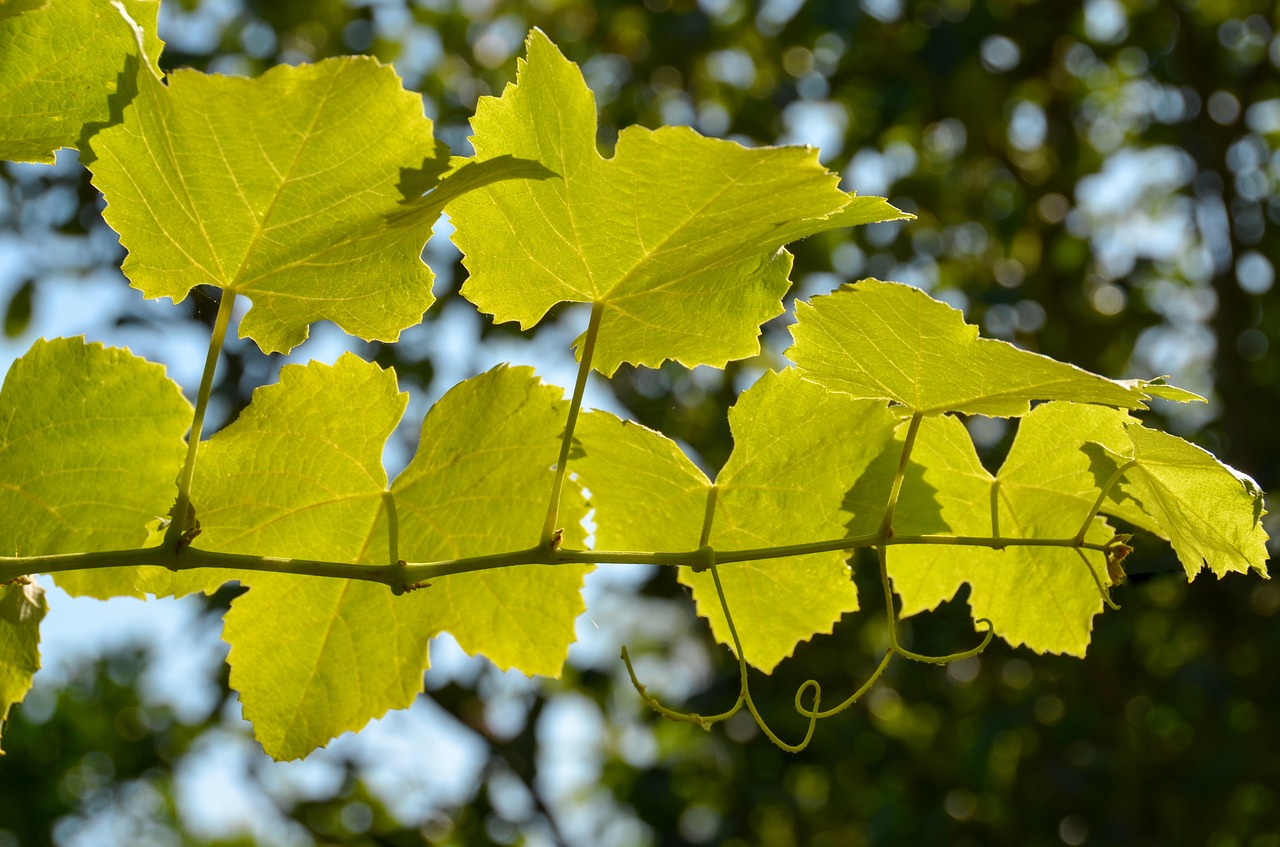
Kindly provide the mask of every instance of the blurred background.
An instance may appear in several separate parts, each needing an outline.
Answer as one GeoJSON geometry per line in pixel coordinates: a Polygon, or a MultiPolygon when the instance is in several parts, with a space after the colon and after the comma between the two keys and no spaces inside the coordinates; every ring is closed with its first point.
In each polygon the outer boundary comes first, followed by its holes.
{"type": "MultiPolygon", "coordinates": [[[[179,602],[76,601],[54,590],[44,633],[45,669],[6,729],[0,769],[0,845],[653,845],[1188,845],[1280,847],[1280,586],[1251,577],[1203,578],[1188,586],[1168,548],[1140,537],[1116,611],[1098,617],[1088,659],[1040,657],[1002,645],[945,669],[899,662],[855,710],[822,724],[810,750],[789,756],[738,719],[709,733],[655,717],[641,706],[616,657],[625,642],[650,688],[672,705],[718,712],[736,696],[737,666],[711,640],[669,571],[606,567],[588,584],[588,610],[563,680],[530,681],[466,656],[445,637],[434,645],[426,693],[411,711],[393,714],[299,763],[270,763],[257,748],[227,687],[219,618],[237,589],[179,602]]],[[[165,66],[239,74],[346,53],[368,53],[394,64],[454,152],[464,155],[474,103],[512,81],[526,31],[538,25],[581,67],[601,106],[600,148],[607,156],[621,127],[683,124],[746,144],[809,143],[858,193],[883,195],[918,219],[820,236],[795,245],[794,296],[809,296],[866,276],[910,282],[961,308],[985,333],[1113,377],[1162,375],[1211,399],[1207,405],[1152,409],[1152,422],[1199,443],[1275,492],[1280,471],[1280,293],[1274,285],[1280,254],[1280,14],[1265,0],[764,0],[647,0],[643,4],[576,0],[166,0],[161,16],[165,66]]],[[[180,305],[143,302],[118,273],[123,251],[100,217],[101,199],[73,153],[51,167],[5,165],[0,171],[0,366],[5,367],[40,335],[86,334],[166,363],[173,378],[193,393],[216,304],[198,293],[180,305]]],[[[365,345],[324,324],[287,360],[231,343],[220,366],[212,424],[227,422],[282,363],[355,352],[394,367],[413,401],[386,457],[393,473],[409,459],[425,409],[453,384],[502,360],[534,364],[548,381],[571,386],[570,342],[586,319],[570,308],[535,335],[491,325],[455,293],[464,273],[443,220],[426,251],[441,302],[396,345],[365,345]]],[[[593,385],[589,400],[677,437],[713,473],[732,449],[724,411],[764,368],[785,366],[786,317],[766,326],[764,354],[726,370],[628,369],[593,385]]],[[[753,686],[757,700],[784,738],[803,732],[789,705],[799,683],[814,676],[831,698],[858,686],[878,660],[883,624],[877,613],[854,616],[753,686]]],[[[974,643],[963,596],[906,629],[913,649],[942,654],[974,643]]],[[[1013,435],[1001,421],[973,418],[970,430],[994,469],[1013,435]]],[[[855,561],[863,598],[876,597],[874,573],[855,561]]]]}

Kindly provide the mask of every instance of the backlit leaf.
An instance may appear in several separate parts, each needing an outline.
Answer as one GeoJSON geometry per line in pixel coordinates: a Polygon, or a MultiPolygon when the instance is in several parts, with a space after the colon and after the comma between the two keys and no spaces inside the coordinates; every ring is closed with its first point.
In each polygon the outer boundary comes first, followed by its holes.
{"type": "Polygon", "coordinates": [[[829,389],[861,397],[890,399],[922,415],[951,411],[1005,417],[1027,414],[1032,400],[1062,400],[1143,409],[1142,383],[1118,383],[1003,342],[979,338],[977,328],[965,323],[960,312],[909,285],[867,280],[797,304],[797,323],[791,330],[796,341],[787,354],[808,378],[829,389]]]}
{"type": "MultiPolygon", "coordinates": [[[[203,531],[193,546],[216,551],[346,562],[388,562],[387,537],[376,529],[387,482],[381,459],[384,443],[403,412],[407,397],[397,390],[394,375],[347,353],[334,365],[285,366],[277,384],[258,389],[237,420],[202,445],[192,496],[203,531]]],[[[277,574],[224,572],[213,577],[237,577],[251,589],[235,600],[225,617],[224,638],[230,645],[231,681],[264,749],[276,759],[297,758],[393,708],[407,707],[421,690],[429,637],[435,632],[421,595],[394,597],[386,586],[368,582],[277,574]]]]}
{"type": "Polygon", "coordinates": [[[1124,491],[1133,497],[1169,539],[1190,580],[1205,567],[1220,578],[1229,572],[1255,571],[1267,577],[1267,535],[1260,520],[1265,513],[1262,492],[1252,479],[1230,468],[1199,447],[1171,435],[1133,424],[1126,427],[1136,465],[1125,473],[1124,491]]]}
{"type": "Polygon", "coordinates": [[[756,354],[760,324],[781,313],[792,260],[781,245],[833,227],[908,217],[878,198],[857,198],[838,190],[838,177],[819,165],[816,150],[796,147],[747,149],[733,142],[704,138],[687,128],[627,128],[620,132],[613,157],[605,160],[596,150],[596,104],[580,73],[539,30],[531,31],[526,56],[501,98],[482,97],[472,122],[477,159],[509,155],[541,162],[561,179],[495,185],[460,198],[449,210],[470,276],[461,292],[497,322],[518,321],[522,327],[533,326],[559,301],[604,305],[593,367],[608,375],[623,362],[655,366],[670,358],[688,365],[717,365],[756,354]]]}
{"type": "Polygon", "coordinates": [[[39,644],[39,626],[48,609],[43,589],[32,581],[14,584],[0,584],[0,733],[12,706],[21,702],[31,687],[32,677],[40,667],[39,644]]]}
{"type": "MultiPolygon", "coordinates": [[[[254,304],[240,324],[240,335],[255,340],[264,352],[288,351],[307,337],[309,323],[327,318],[354,336],[393,342],[404,328],[417,324],[432,302],[431,273],[419,256],[441,207],[459,192],[439,179],[450,163],[423,113],[420,96],[404,91],[393,69],[368,58],[348,57],[299,66],[280,65],[253,79],[206,75],[182,69],[170,75],[166,86],[148,75],[120,124],[94,139],[94,182],[109,202],[104,214],[129,252],[122,269],[147,297],[182,300],[194,286],[206,283],[246,297],[254,304]],[[440,199],[420,196],[431,188],[446,189],[440,199]]],[[[528,168],[506,159],[483,170],[455,166],[449,174],[467,188],[495,179],[530,175],[528,168]]]]}
{"type": "MultiPolygon", "coordinates": [[[[144,361],[125,350],[84,343],[83,339],[38,340],[8,371],[0,397],[0,515],[4,516],[0,550],[15,556],[119,550],[141,547],[147,537],[146,524],[167,513],[176,495],[175,481],[185,454],[184,435],[191,423],[191,408],[178,386],[168,379],[162,366],[144,361]]],[[[69,593],[100,597],[123,595],[141,596],[133,572],[122,568],[60,573],[54,580],[69,593]]]]}
{"type": "MultiPolygon", "coordinates": [[[[899,544],[888,549],[888,570],[906,616],[929,610],[954,596],[964,582],[970,585],[969,603],[974,617],[993,620],[995,633],[1014,646],[1025,645],[1034,651],[1083,655],[1089,642],[1093,618],[1104,607],[1097,580],[1107,580],[1103,555],[1085,550],[1087,562],[1075,549],[1013,546],[1001,550],[979,547],[899,544]]],[[[923,420],[911,457],[924,467],[925,496],[941,504],[941,516],[951,534],[984,537],[1068,539],[1076,535],[1093,502],[1085,492],[1092,483],[1087,458],[1077,451],[1062,451],[1077,457],[1075,468],[1053,472],[1038,467],[1045,454],[1035,426],[1019,432],[998,477],[992,477],[980,463],[964,425],[952,416],[937,416],[923,420]]],[[[917,494],[907,482],[895,524],[896,535],[935,534],[934,526],[912,527],[917,494]]],[[[1114,534],[1101,518],[1092,519],[1085,540],[1104,543],[1114,534]]]]}
{"type": "MultiPolygon", "coordinates": [[[[767,375],[741,396],[729,416],[735,439],[734,452],[716,479],[713,523],[707,543],[721,552],[845,537],[845,494],[890,439],[895,420],[882,402],[860,401],[825,391],[789,370],[767,375]]],[[[576,466],[596,502],[599,543],[642,549],[690,550],[699,546],[710,483],[703,478],[704,493],[699,496],[697,471],[662,435],[600,416],[582,433],[586,455],[576,466]],[[621,515],[638,487],[654,492],[635,515],[621,515]]],[[[719,565],[729,610],[736,618],[746,660],[768,673],[802,641],[828,631],[843,614],[859,607],[845,553],[837,552],[719,565]]],[[[732,639],[710,573],[681,569],[679,580],[692,587],[699,614],[707,618],[718,641],[732,646],[732,639]]]]}
{"type": "Polygon", "coordinates": [[[103,0],[49,0],[42,2],[7,0],[0,4],[0,140],[0,160],[52,163],[58,147],[77,147],[87,152],[86,142],[92,133],[118,118],[121,110],[136,91],[139,72],[149,75],[156,66],[163,45],[155,34],[159,4],[156,0],[125,0],[118,4],[103,0]],[[84,40],[86,31],[94,33],[91,41],[84,40]]]}
{"type": "MultiPolygon", "coordinates": [[[[417,454],[392,485],[398,512],[401,559],[423,562],[523,549],[538,543],[552,487],[553,473],[568,408],[559,388],[541,383],[529,368],[499,367],[456,386],[435,405],[425,420],[417,454]]],[[[585,608],[580,594],[583,577],[593,568],[583,565],[529,565],[439,577],[412,595],[429,612],[434,629],[448,631],[468,653],[484,655],[502,669],[514,668],[526,673],[558,677],[574,635],[574,621],[585,608]]],[[[566,546],[581,546],[585,534],[580,523],[587,509],[577,488],[567,484],[560,512],[566,546]]]]}

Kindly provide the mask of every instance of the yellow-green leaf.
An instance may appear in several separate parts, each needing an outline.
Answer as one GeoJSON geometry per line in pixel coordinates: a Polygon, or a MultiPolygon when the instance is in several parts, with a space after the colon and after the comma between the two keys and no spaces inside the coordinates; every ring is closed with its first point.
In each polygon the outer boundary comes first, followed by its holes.
{"type": "MultiPolygon", "coordinates": [[[[408,561],[425,562],[530,548],[538,542],[550,497],[555,464],[568,410],[560,389],[540,382],[529,368],[501,366],[452,388],[433,408],[424,422],[418,452],[392,485],[398,512],[400,556],[408,561]]],[[[558,677],[574,637],[574,621],[585,608],[580,593],[588,565],[527,565],[439,577],[413,595],[431,615],[432,627],[449,632],[468,653],[483,655],[502,669],[514,668],[526,673],[558,677]]],[[[586,505],[576,487],[567,484],[560,512],[565,546],[581,546],[586,505]]]]}
{"type": "MultiPolygon", "coordinates": [[[[146,362],[125,350],[65,338],[38,342],[11,367],[0,392],[0,513],[5,517],[0,549],[14,557],[141,548],[148,536],[146,524],[167,513],[176,495],[175,481],[185,454],[184,434],[191,423],[191,406],[160,365],[146,362]]],[[[70,593],[98,597],[141,594],[133,570],[103,569],[57,574],[56,583],[70,593]]]]}
{"type": "Polygon", "coordinates": [[[168,86],[144,74],[140,92],[125,111],[123,122],[94,138],[93,181],[107,199],[106,217],[129,252],[122,269],[147,297],[182,300],[193,287],[205,283],[247,297],[253,305],[240,324],[240,334],[257,342],[264,352],[288,351],[307,337],[309,323],[325,318],[363,339],[394,341],[403,329],[418,323],[432,302],[431,273],[419,257],[435,215],[405,213],[450,165],[442,146],[435,142],[418,95],[404,91],[393,69],[368,58],[348,57],[302,66],[278,66],[253,79],[205,75],[185,69],[169,75],[168,86]]]}
{"type": "MultiPolygon", "coordinates": [[[[285,366],[278,383],[259,389],[238,419],[202,445],[191,497],[202,529],[193,546],[215,551],[356,563],[389,561],[387,540],[378,523],[387,482],[381,459],[384,444],[403,412],[407,397],[397,390],[394,374],[346,353],[335,365],[285,366]]],[[[235,600],[225,618],[224,637],[230,645],[231,681],[265,751],[279,760],[302,757],[344,731],[357,729],[390,709],[407,707],[421,690],[429,637],[435,632],[421,596],[394,597],[386,586],[361,581],[263,573],[217,572],[201,577],[214,583],[233,576],[249,586],[249,591],[235,600]]]]}
{"type": "Polygon", "coordinates": [[[1256,483],[1195,445],[1168,434],[1132,424],[1125,428],[1132,442],[1132,455],[1136,465],[1125,472],[1124,491],[1133,497],[1169,539],[1190,580],[1206,567],[1220,578],[1229,572],[1255,572],[1267,577],[1267,536],[1260,520],[1265,513],[1263,495],[1256,483]]]}
{"type": "Polygon", "coordinates": [[[1027,414],[1032,400],[1067,400],[1129,408],[1144,408],[1143,382],[1119,383],[1000,341],[979,338],[977,328],[964,322],[962,313],[911,286],[868,279],[797,305],[797,324],[791,329],[795,342],[787,354],[809,379],[829,389],[860,397],[890,399],[915,412],[929,415],[949,411],[1005,417],[1027,414]]]}
{"type": "MultiPolygon", "coordinates": [[[[648,430],[598,414],[587,419],[582,435],[586,455],[575,465],[596,506],[599,544],[634,549],[691,550],[699,546],[708,496],[714,491],[714,512],[708,543],[719,552],[843,538],[849,517],[845,495],[890,440],[896,419],[882,402],[858,400],[827,392],[791,371],[767,375],[741,396],[729,416],[735,440],[734,452],[712,486],[667,439],[648,430]],[[653,492],[634,515],[627,513],[639,489],[653,492]]],[[[768,673],[800,643],[830,629],[842,615],[859,607],[845,553],[836,552],[718,565],[730,613],[736,617],[745,660],[768,673]]],[[[692,587],[699,614],[707,618],[718,641],[732,646],[731,634],[710,574],[681,569],[680,580],[692,587]]]]}
{"type": "Polygon", "coordinates": [[[40,667],[39,644],[39,625],[48,610],[42,587],[27,581],[14,584],[0,584],[0,733],[12,706],[22,701],[31,687],[32,677],[40,667]]]}
{"type": "Polygon", "coordinates": [[[584,302],[604,306],[592,367],[609,375],[623,362],[656,366],[669,358],[688,365],[717,365],[756,354],[761,323],[781,313],[792,260],[781,245],[833,227],[908,217],[879,198],[857,198],[838,190],[839,178],[819,165],[816,149],[792,147],[747,149],[733,142],[704,138],[687,128],[625,128],[619,135],[613,158],[602,158],[596,148],[596,105],[578,67],[566,59],[542,32],[529,33],[526,58],[519,63],[516,85],[509,85],[500,98],[481,98],[472,122],[477,159],[511,155],[540,162],[561,179],[495,185],[460,198],[449,210],[457,230],[454,236],[470,275],[461,292],[496,321],[534,325],[558,302],[584,302]]]}
{"type": "MultiPolygon", "coordinates": [[[[1025,645],[1034,651],[1083,655],[1089,643],[1093,617],[1103,609],[1099,584],[1108,579],[1102,554],[1061,547],[1009,546],[1001,550],[979,547],[901,544],[888,549],[888,570],[906,616],[929,610],[954,596],[964,582],[970,585],[969,603],[974,617],[992,620],[996,634],[1014,646],[1025,645]]],[[[1077,450],[1061,450],[1070,467],[1041,468],[1046,455],[1040,434],[1046,431],[1033,422],[1025,435],[1021,429],[997,478],[982,467],[964,425],[951,415],[923,419],[911,456],[924,467],[924,492],[905,482],[894,532],[898,535],[918,534],[911,519],[921,511],[915,505],[920,498],[937,499],[949,534],[982,537],[1067,540],[1075,536],[1088,514],[1096,491],[1086,457],[1077,450]]],[[[1104,544],[1113,534],[1101,518],[1091,520],[1085,540],[1104,544]]],[[[919,534],[938,534],[932,524],[919,534]]]]}
{"type": "Polygon", "coordinates": [[[156,33],[158,0],[48,0],[44,2],[0,1],[0,124],[0,160],[52,163],[59,147],[77,147],[87,153],[87,141],[93,133],[119,118],[120,111],[137,91],[139,73],[150,75],[156,67],[162,47],[156,33]]]}

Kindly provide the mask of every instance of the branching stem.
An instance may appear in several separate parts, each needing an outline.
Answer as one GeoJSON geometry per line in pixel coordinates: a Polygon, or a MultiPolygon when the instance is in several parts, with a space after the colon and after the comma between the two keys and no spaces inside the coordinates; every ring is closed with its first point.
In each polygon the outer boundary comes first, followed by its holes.
{"type": "MultiPolygon", "coordinates": [[[[523,565],[602,564],[644,564],[668,566],[705,567],[708,548],[680,551],[621,551],[550,548],[539,545],[514,551],[423,563],[405,563],[392,569],[361,564],[213,552],[189,546],[174,550],[165,546],[156,548],[18,557],[0,557],[0,583],[25,575],[126,566],[163,566],[175,571],[206,567],[301,574],[382,582],[398,592],[442,576],[523,565]]],[[[1064,538],[1052,539],[931,535],[882,538],[877,534],[801,544],[742,550],[714,551],[715,559],[719,564],[776,559],[813,553],[855,549],[879,545],[938,545],[987,547],[994,549],[1017,546],[1075,548],[1107,552],[1108,544],[1064,538]]]]}

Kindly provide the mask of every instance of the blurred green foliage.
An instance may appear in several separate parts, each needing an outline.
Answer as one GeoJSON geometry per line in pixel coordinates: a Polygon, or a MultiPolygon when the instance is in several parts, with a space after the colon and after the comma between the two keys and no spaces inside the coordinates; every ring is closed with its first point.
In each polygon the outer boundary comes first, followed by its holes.
{"type": "MultiPolygon", "coordinates": [[[[378,2],[167,2],[165,64],[252,75],[273,64],[362,51],[394,63],[454,151],[467,153],[467,120],[479,96],[498,93],[512,79],[527,28],[538,25],[582,68],[601,105],[600,147],[607,153],[620,126],[682,124],[747,143],[820,142],[824,161],[860,193],[884,194],[919,220],[812,238],[796,246],[795,293],[806,296],[867,275],[913,282],[962,307],[984,332],[1112,376],[1172,375],[1175,382],[1211,397],[1208,407],[1151,412],[1274,491],[1280,478],[1280,356],[1280,290],[1273,285],[1280,258],[1280,14],[1265,0],[762,0],[647,0],[643,4],[584,0],[389,0],[378,2]]],[[[420,821],[396,821],[353,768],[338,793],[285,808],[314,844],[838,845],[1209,845],[1213,847],[1280,847],[1280,685],[1280,588],[1244,577],[1185,586],[1161,543],[1141,538],[1117,612],[1099,617],[1087,660],[1037,656],[1000,647],[946,669],[898,664],[858,708],[821,726],[811,749],[791,757],[739,721],[708,734],[643,712],[618,666],[582,663],[519,701],[515,728],[496,729],[485,707],[490,672],[433,686],[431,693],[482,746],[488,761],[467,802],[420,821]],[[547,786],[547,712],[569,702],[600,717],[581,755],[595,782],[565,798],[547,786]],[[513,780],[531,800],[518,815],[493,797],[513,780]]],[[[66,843],[68,822],[144,791],[151,821],[182,843],[199,844],[175,811],[171,770],[220,718],[187,727],[139,702],[132,687],[137,657],[118,657],[16,715],[0,770],[0,845],[66,843]]],[[[736,664],[708,645],[683,590],[664,572],[649,579],[616,622],[657,690],[691,709],[721,709],[736,696],[736,664]]],[[[623,368],[610,387],[641,422],[680,438],[713,470],[730,452],[724,411],[761,368],[780,365],[788,337],[783,318],[766,328],[766,353],[720,372],[623,368]]],[[[5,179],[0,223],[24,239],[50,230],[86,248],[32,274],[81,273],[121,257],[102,242],[96,195],[82,172],[67,170],[5,179]]],[[[800,682],[814,676],[835,699],[870,673],[883,636],[877,615],[848,620],[756,685],[761,706],[781,733],[803,731],[789,704],[800,682]]],[[[913,648],[941,653],[971,644],[973,630],[960,600],[910,627],[913,648]]],[[[411,389],[431,388],[438,365],[414,342],[371,349],[411,389]]],[[[221,373],[220,401],[235,409],[266,372],[256,359],[233,351],[221,373]]],[[[23,279],[10,286],[5,331],[20,332],[41,304],[23,279]]],[[[1000,422],[975,419],[971,428],[994,467],[1012,435],[1000,422]]],[[[462,270],[441,272],[428,330],[451,308],[462,270]]],[[[191,299],[187,315],[207,325],[213,314],[191,299]]],[[[483,324],[474,343],[515,331],[483,324]]],[[[860,564],[863,598],[878,596],[860,564]]]]}

